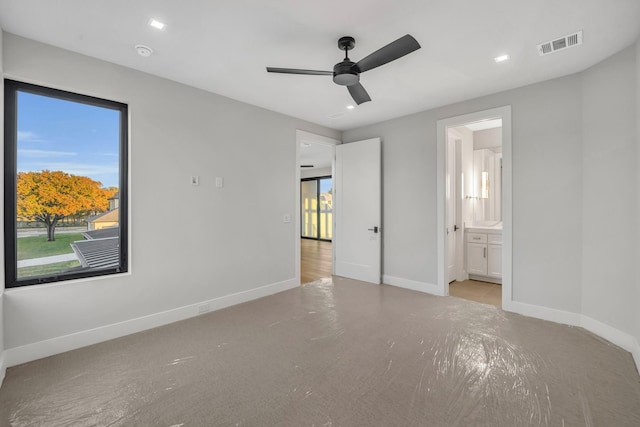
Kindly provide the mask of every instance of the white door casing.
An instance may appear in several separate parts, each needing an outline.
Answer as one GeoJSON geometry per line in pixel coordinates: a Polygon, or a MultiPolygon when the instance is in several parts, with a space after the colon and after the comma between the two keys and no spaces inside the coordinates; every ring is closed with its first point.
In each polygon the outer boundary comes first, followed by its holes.
{"type": "Polygon", "coordinates": [[[449,295],[449,286],[447,280],[447,263],[446,212],[445,182],[447,141],[447,129],[488,119],[498,118],[502,119],[502,219],[503,225],[502,238],[503,238],[501,263],[502,277],[502,308],[511,312],[512,304],[512,182],[512,149],[511,106],[499,107],[439,120],[437,122],[437,267],[437,285],[433,293],[440,295],[449,295]]]}
{"type": "Polygon", "coordinates": [[[456,224],[457,218],[457,180],[456,157],[456,138],[449,132],[447,142],[445,187],[446,209],[446,227],[447,249],[447,282],[449,283],[457,279],[457,237],[458,233],[456,224]]]}
{"type": "Polygon", "coordinates": [[[335,195],[334,263],[336,275],[377,284],[381,283],[381,139],[375,138],[336,146],[335,177],[334,183],[335,195]]]}
{"type": "MultiPolygon", "coordinates": [[[[301,251],[300,247],[301,225],[301,215],[299,215],[299,210],[301,205],[300,182],[301,182],[300,163],[300,147],[301,143],[321,144],[332,147],[339,145],[341,141],[331,138],[315,134],[301,130],[296,130],[296,150],[295,191],[295,206],[298,212],[292,216],[295,224],[294,230],[295,248],[294,269],[295,279],[299,285],[301,282],[301,251]]],[[[332,163],[332,177],[335,173],[335,160],[332,163]]],[[[332,266],[334,274],[335,274],[335,266],[332,266]]],[[[334,219],[334,228],[335,226],[335,217],[334,219]]],[[[291,214],[288,215],[291,219],[291,214]]],[[[333,242],[332,249],[333,250],[333,242]]]]}

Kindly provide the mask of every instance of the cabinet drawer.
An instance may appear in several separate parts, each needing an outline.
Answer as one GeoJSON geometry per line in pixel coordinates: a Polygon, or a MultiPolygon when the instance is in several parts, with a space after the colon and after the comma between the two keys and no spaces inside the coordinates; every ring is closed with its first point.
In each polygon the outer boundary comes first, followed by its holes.
{"type": "Polygon", "coordinates": [[[468,233],[467,236],[467,240],[468,242],[479,243],[487,243],[487,234],[473,233],[468,233]]]}
{"type": "Polygon", "coordinates": [[[488,237],[488,243],[491,244],[502,244],[502,234],[489,234],[488,237]]]}

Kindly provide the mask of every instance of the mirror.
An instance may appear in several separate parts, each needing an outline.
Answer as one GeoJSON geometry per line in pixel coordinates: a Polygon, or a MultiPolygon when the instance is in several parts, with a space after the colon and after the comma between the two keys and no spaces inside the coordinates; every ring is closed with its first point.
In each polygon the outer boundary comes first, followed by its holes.
{"type": "Polygon", "coordinates": [[[473,168],[474,196],[473,218],[475,222],[501,221],[502,197],[502,160],[501,127],[474,132],[473,168]]]}

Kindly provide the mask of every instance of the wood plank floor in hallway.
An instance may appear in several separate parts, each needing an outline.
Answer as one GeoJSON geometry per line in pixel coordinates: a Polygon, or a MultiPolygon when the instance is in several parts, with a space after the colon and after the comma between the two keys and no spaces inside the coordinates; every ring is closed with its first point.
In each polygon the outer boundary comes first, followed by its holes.
{"type": "Polygon", "coordinates": [[[323,278],[332,276],[332,246],[331,242],[306,239],[301,239],[301,283],[308,283],[323,278]]]}

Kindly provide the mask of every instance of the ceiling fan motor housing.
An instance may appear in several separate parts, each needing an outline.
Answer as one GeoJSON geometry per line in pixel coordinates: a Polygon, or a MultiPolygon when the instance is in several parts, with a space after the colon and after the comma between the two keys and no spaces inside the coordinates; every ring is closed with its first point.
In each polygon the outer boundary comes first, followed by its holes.
{"type": "Polygon", "coordinates": [[[355,63],[349,60],[346,60],[335,65],[333,71],[333,81],[337,84],[346,86],[350,86],[355,84],[359,82],[359,75],[357,67],[356,68],[355,63]]]}

